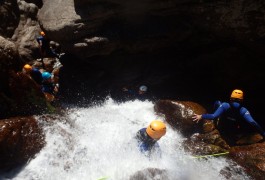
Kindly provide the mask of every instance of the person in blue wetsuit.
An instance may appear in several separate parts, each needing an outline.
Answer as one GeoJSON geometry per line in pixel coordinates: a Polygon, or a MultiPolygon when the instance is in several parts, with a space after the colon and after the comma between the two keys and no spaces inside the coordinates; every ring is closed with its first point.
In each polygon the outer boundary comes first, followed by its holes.
{"type": "Polygon", "coordinates": [[[42,83],[43,78],[42,80],[42,74],[37,68],[33,68],[31,65],[27,64],[25,65],[24,66],[22,71],[24,71],[22,72],[28,75],[39,85],[43,84],[42,83]]]}
{"type": "Polygon", "coordinates": [[[218,120],[217,124],[217,128],[220,129],[220,133],[222,134],[222,131],[224,136],[228,136],[229,139],[233,138],[232,142],[237,140],[240,135],[248,134],[258,132],[262,135],[264,140],[265,135],[265,131],[262,128],[252,117],[250,113],[246,108],[242,106],[243,98],[243,91],[238,89],[236,89],[232,91],[230,98],[230,102],[226,102],[216,101],[215,104],[215,112],[212,114],[204,114],[200,115],[196,114],[193,116],[194,120],[192,120],[198,123],[201,119],[203,119],[218,120]]]}
{"type": "Polygon", "coordinates": [[[58,90],[57,89],[56,85],[53,83],[52,78],[52,74],[48,72],[43,72],[42,75],[43,80],[42,84],[42,88],[41,89],[44,94],[46,98],[49,102],[53,102],[55,98],[55,96],[58,90]]]}
{"type": "Polygon", "coordinates": [[[36,39],[37,43],[38,41],[41,57],[41,58],[48,57],[55,57],[59,58],[59,56],[54,50],[53,52],[50,46],[50,41],[46,36],[46,35],[42,30],[40,33],[40,37],[39,35],[36,39]]]}
{"type": "Polygon", "coordinates": [[[126,92],[131,96],[136,99],[144,101],[146,98],[147,100],[147,98],[146,94],[148,89],[147,86],[143,85],[141,85],[138,90],[139,91],[135,91],[131,89],[129,89],[125,87],[122,89],[125,93],[126,92]]]}
{"type": "Polygon", "coordinates": [[[157,153],[160,158],[161,156],[161,152],[160,147],[157,141],[163,136],[166,134],[166,126],[163,122],[158,120],[153,120],[147,128],[143,128],[138,131],[136,135],[136,138],[138,142],[138,146],[141,153],[142,153],[146,156],[149,157],[153,154],[157,153]]]}

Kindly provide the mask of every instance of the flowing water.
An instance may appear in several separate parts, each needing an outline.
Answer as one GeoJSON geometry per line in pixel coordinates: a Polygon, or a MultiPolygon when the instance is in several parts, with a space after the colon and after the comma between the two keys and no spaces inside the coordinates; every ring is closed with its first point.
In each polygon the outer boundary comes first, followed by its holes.
{"type": "MultiPolygon", "coordinates": [[[[62,117],[52,123],[48,123],[39,118],[39,122],[43,126],[46,136],[46,145],[36,157],[14,175],[3,175],[0,179],[29,180],[97,180],[101,178],[111,180],[155,179],[184,180],[210,180],[227,179],[223,176],[219,172],[226,167],[232,167],[231,163],[223,157],[203,159],[193,159],[190,154],[184,151],[181,144],[184,139],[179,133],[175,131],[167,124],[167,134],[159,140],[162,153],[162,157],[147,158],[138,151],[136,141],[134,137],[136,133],[140,128],[145,127],[154,119],[159,119],[164,120],[164,118],[155,114],[153,102],[130,101],[122,103],[115,103],[112,99],[108,99],[103,104],[85,108],[69,108],[67,117],[62,117]],[[146,171],[148,168],[161,170],[163,173],[152,175],[146,171]],[[137,176],[137,172],[142,172],[142,176],[137,176]]],[[[229,179],[249,179],[239,170],[232,170],[231,175],[229,179]]],[[[240,170],[240,167],[235,168],[240,170]]]]}

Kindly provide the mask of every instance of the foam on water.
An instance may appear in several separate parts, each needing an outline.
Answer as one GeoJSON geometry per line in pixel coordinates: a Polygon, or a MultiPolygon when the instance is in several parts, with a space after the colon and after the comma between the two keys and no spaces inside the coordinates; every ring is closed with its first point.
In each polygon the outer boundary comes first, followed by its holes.
{"type": "MultiPolygon", "coordinates": [[[[175,131],[167,124],[167,134],[158,141],[162,151],[162,158],[155,158],[149,159],[144,156],[138,151],[136,141],[134,137],[136,133],[140,128],[145,127],[154,119],[159,119],[164,120],[164,118],[155,114],[153,102],[129,101],[121,104],[115,103],[112,99],[108,99],[103,105],[85,108],[69,109],[69,114],[67,118],[59,119],[53,123],[47,123],[39,119],[40,123],[44,128],[47,144],[36,157],[29,162],[16,176],[8,179],[8,175],[4,175],[1,179],[29,180],[33,179],[40,180],[95,180],[107,176],[109,180],[124,180],[128,179],[138,171],[148,168],[157,168],[162,170],[166,170],[168,177],[173,180],[178,179],[193,180],[197,179],[210,180],[226,179],[220,175],[220,170],[227,166],[230,166],[229,162],[222,157],[214,158],[210,158],[206,160],[194,159],[182,149],[181,143],[184,139],[179,133],[175,131]]],[[[238,174],[235,171],[232,179],[247,179],[246,176],[238,174]]]]}

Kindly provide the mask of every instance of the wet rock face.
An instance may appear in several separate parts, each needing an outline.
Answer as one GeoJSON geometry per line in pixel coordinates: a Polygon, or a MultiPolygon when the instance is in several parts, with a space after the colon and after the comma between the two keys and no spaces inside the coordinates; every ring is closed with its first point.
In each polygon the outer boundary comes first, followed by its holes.
{"type": "Polygon", "coordinates": [[[264,143],[259,143],[246,146],[237,146],[230,149],[230,157],[240,164],[240,165],[244,167],[249,174],[256,179],[264,179],[265,175],[265,155],[264,157],[265,151],[265,143],[263,142],[264,143]]]}
{"type": "Polygon", "coordinates": [[[12,98],[14,102],[14,106],[12,106],[11,110],[13,110],[12,114],[23,115],[38,114],[43,112],[44,113],[48,105],[39,85],[32,79],[28,76],[22,73],[12,73],[10,79],[10,84],[9,82],[11,94],[10,98],[12,98]]]}
{"type": "Polygon", "coordinates": [[[5,170],[16,167],[21,164],[27,162],[31,158],[33,158],[35,154],[39,152],[44,145],[44,137],[42,131],[39,127],[37,121],[32,117],[15,117],[17,118],[4,119],[0,121],[0,162],[1,160],[0,169],[5,170]]]}
{"type": "Polygon", "coordinates": [[[2,0],[0,3],[0,23],[1,21],[0,28],[0,35],[4,36],[5,37],[12,37],[13,34],[19,22],[19,11],[18,7],[17,2],[16,0],[2,0]]]}
{"type": "Polygon", "coordinates": [[[192,116],[195,114],[202,114],[206,112],[206,110],[200,105],[196,103],[187,101],[178,101],[162,100],[158,100],[160,101],[156,102],[155,107],[154,106],[156,112],[165,115],[166,120],[171,126],[180,131],[183,135],[188,136],[194,133],[199,131],[199,130],[202,125],[201,123],[196,124],[198,123],[193,122],[192,116]]]}
{"type": "Polygon", "coordinates": [[[9,75],[10,71],[17,71],[19,68],[21,64],[20,63],[19,56],[16,47],[14,43],[0,36],[0,85],[1,83],[0,90],[0,118],[10,110],[7,104],[11,103],[8,98],[10,94],[9,81],[9,75]]]}
{"type": "Polygon", "coordinates": [[[95,37],[99,37],[109,40],[105,43],[109,46],[102,46],[97,48],[98,55],[108,54],[119,49],[123,49],[128,52],[132,53],[147,52],[153,52],[159,49],[176,45],[179,48],[185,44],[192,48],[200,47],[212,43],[217,40],[222,40],[233,39],[243,41],[249,41],[261,38],[264,31],[264,25],[259,21],[264,19],[264,2],[260,0],[250,3],[246,0],[209,2],[202,1],[198,2],[187,0],[182,1],[172,0],[166,2],[162,0],[148,1],[136,1],[130,0],[126,1],[116,0],[97,1],[69,0],[60,0],[55,2],[51,0],[45,0],[38,16],[43,27],[46,31],[50,33],[51,38],[59,42],[64,42],[64,48],[82,58],[87,58],[94,55],[95,49],[91,48],[91,40],[95,37]]]}

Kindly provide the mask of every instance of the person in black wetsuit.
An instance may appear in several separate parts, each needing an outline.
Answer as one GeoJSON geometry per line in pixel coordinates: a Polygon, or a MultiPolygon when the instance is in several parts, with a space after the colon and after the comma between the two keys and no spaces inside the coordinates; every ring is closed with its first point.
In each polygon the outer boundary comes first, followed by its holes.
{"type": "Polygon", "coordinates": [[[143,101],[147,99],[148,99],[147,92],[148,89],[147,86],[143,85],[141,85],[138,90],[139,91],[135,91],[131,89],[129,89],[125,87],[122,89],[123,91],[128,93],[128,95],[130,95],[132,99],[137,99],[143,101]]]}
{"type": "Polygon", "coordinates": [[[194,120],[194,121],[198,122],[202,119],[206,119],[215,120],[215,118],[218,122],[216,123],[218,128],[223,136],[227,136],[227,138],[233,142],[238,140],[243,136],[247,134],[252,134],[256,132],[260,133],[263,137],[263,140],[265,136],[265,132],[262,128],[252,117],[249,111],[243,105],[242,107],[243,99],[243,91],[238,89],[236,89],[232,91],[230,98],[230,102],[226,102],[216,101],[215,104],[215,112],[212,114],[204,114],[200,115],[196,114],[193,116],[194,120]]]}
{"type": "Polygon", "coordinates": [[[36,83],[40,85],[42,84],[42,79],[43,81],[42,77],[42,73],[38,70],[40,69],[35,68],[34,69],[31,65],[27,64],[25,65],[24,66],[22,72],[30,76],[36,83]]]}

